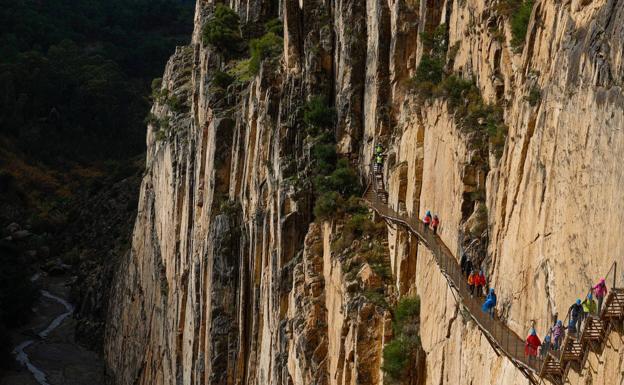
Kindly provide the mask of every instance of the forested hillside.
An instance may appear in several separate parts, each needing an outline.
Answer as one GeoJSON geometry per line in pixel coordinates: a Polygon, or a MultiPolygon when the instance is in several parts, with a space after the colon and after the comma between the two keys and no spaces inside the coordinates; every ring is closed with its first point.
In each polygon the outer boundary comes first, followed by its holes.
{"type": "Polygon", "coordinates": [[[149,105],[148,95],[152,77],[158,76],[173,47],[186,42],[191,33],[193,3],[168,0],[107,0],[9,1],[3,0],[0,9],[0,131],[18,141],[20,150],[31,156],[49,161],[59,157],[86,160],[115,158],[140,153],[144,148],[144,121],[149,105]]]}
{"type": "MultiPolygon", "coordinates": [[[[83,292],[81,283],[95,274],[108,276],[117,257],[125,249],[137,202],[126,197],[136,195],[139,179],[127,177],[136,174],[143,164],[141,157],[145,150],[145,119],[149,112],[152,79],[161,74],[168,57],[177,45],[186,44],[192,32],[194,1],[166,0],[0,0],[0,236],[0,259],[2,266],[0,286],[0,371],[14,362],[9,353],[13,347],[7,330],[25,324],[38,292],[31,278],[37,271],[66,270],[75,278],[73,303],[90,294],[83,292]],[[99,232],[87,232],[86,222],[102,223],[108,220],[108,226],[99,232]],[[124,205],[114,217],[110,215],[111,205],[124,205]]],[[[77,316],[85,313],[80,325],[89,344],[97,344],[100,312],[105,301],[91,301],[89,308],[78,307],[77,316]]],[[[97,298],[105,298],[99,289],[97,298]]]]}

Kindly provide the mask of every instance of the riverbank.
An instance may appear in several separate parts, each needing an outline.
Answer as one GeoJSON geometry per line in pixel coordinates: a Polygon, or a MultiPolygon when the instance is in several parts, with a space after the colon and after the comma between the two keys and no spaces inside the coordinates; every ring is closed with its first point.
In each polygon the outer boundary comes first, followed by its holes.
{"type": "Polygon", "coordinates": [[[104,383],[104,368],[102,360],[97,354],[78,345],[75,339],[75,332],[76,320],[72,317],[74,308],[69,302],[70,289],[67,284],[68,276],[50,277],[43,274],[37,277],[42,289],[42,294],[33,309],[34,315],[30,322],[12,333],[13,341],[15,346],[14,355],[19,363],[0,380],[0,385],[100,385],[104,383]]]}

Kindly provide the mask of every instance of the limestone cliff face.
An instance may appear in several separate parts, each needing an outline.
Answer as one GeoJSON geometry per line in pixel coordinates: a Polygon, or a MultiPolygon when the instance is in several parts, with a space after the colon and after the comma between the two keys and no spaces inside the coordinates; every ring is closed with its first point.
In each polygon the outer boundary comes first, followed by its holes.
{"type": "MultiPolygon", "coordinates": [[[[353,291],[338,256],[330,250],[331,239],[341,233],[337,223],[312,224],[313,192],[296,182],[310,160],[310,148],[301,119],[303,102],[312,95],[324,95],[337,107],[336,133],[339,152],[357,157],[361,174],[366,178],[374,144],[381,141],[387,149],[386,174],[390,205],[419,217],[429,208],[442,218],[441,237],[453,251],[470,242],[481,244],[484,269],[499,293],[501,315],[522,336],[534,319],[542,336],[554,311],[561,313],[624,252],[624,242],[620,236],[624,169],[618,165],[624,153],[622,82],[624,38],[624,4],[615,0],[536,1],[522,50],[512,49],[509,23],[490,1],[342,0],[229,1],[244,23],[261,23],[278,16],[284,21],[284,51],[278,66],[265,63],[253,80],[229,87],[227,98],[210,87],[215,71],[224,67],[224,57],[202,43],[201,29],[214,10],[214,1],[198,0],[192,44],[178,49],[166,67],[162,88],[183,102],[180,107],[157,101],[152,111],[156,119],[147,127],[148,154],[131,251],[115,277],[106,337],[106,354],[111,377],[119,384],[382,384],[381,349],[392,335],[387,311],[353,291]],[[485,101],[503,106],[508,135],[500,157],[481,147],[459,125],[445,99],[423,100],[412,91],[410,81],[425,50],[419,34],[442,24],[448,29],[447,72],[474,79],[485,101]]],[[[388,227],[388,258],[395,284],[378,283],[363,267],[359,281],[383,287],[388,298],[416,292],[423,298],[420,327],[426,360],[421,382],[428,384],[524,384],[529,383],[506,358],[499,357],[474,325],[463,316],[429,252],[399,228],[388,227]]],[[[599,360],[592,354],[582,378],[571,371],[571,384],[624,384],[622,343],[616,334],[599,360]]]]}

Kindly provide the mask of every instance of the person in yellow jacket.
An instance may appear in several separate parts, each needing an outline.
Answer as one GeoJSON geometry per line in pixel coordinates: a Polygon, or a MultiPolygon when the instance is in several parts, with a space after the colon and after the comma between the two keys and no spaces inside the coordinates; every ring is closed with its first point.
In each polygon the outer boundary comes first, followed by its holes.
{"type": "Polygon", "coordinates": [[[591,292],[587,294],[587,296],[582,303],[583,312],[581,316],[581,322],[582,324],[589,315],[593,315],[597,313],[597,305],[595,301],[591,292]]]}

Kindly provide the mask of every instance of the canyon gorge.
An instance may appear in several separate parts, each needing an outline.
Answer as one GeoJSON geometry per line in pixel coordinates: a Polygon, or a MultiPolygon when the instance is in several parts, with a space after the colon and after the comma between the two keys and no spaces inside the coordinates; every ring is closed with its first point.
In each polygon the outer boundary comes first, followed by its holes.
{"type": "MultiPolygon", "coordinates": [[[[422,218],[428,209],[440,216],[439,237],[458,258],[467,249],[498,294],[497,316],[523,339],[533,323],[543,338],[557,312],[563,320],[570,305],[602,277],[624,284],[623,194],[624,120],[624,2],[617,0],[539,0],[526,2],[474,0],[197,0],[191,44],[177,47],[156,87],[147,130],[147,153],[130,250],[120,261],[111,286],[104,340],[105,365],[110,382],[118,385],[229,384],[247,385],[486,384],[510,385],[531,383],[504,354],[497,352],[457,300],[429,249],[405,228],[382,220],[375,214],[349,212],[370,182],[375,145],[382,144],[384,155],[383,173],[390,207],[403,214],[422,218]],[[419,296],[418,351],[409,358],[404,378],[389,378],[384,367],[384,346],[398,338],[396,303],[419,296]],[[330,177],[347,178],[351,169],[362,189],[330,193],[319,188],[320,151],[333,146],[336,153],[330,177]],[[347,238],[356,216],[369,218],[364,231],[347,238]],[[234,36],[229,36],[220,18],[233,21],[234,36]],[[318,108],[331,116],[327,122],[315,115],[318,108]],[[324,198],[329,210],[316,209],[324,198]]],[[[590,353],[581,370],[567,373],[572,385],[624,385],[624,338],[614,327],[601,354],[590,353]]]]}

